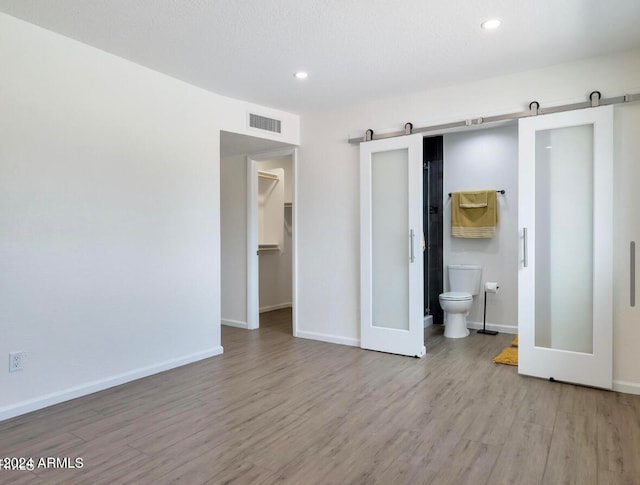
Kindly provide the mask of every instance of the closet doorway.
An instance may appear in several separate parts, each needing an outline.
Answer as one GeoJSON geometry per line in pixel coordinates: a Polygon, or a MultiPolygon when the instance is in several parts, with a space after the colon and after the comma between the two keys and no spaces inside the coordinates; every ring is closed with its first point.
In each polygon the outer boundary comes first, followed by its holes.
{"type": "Polygon", "coordinates": [[[247,257],[248,274],[254,276],[249,278],[248,295],[248,321],[250,329],[259,328],[261,316],[272,322],[286,319],[287,315],[279,315],[274,312],[287,310],[291,311],[292,333],[296,337],[296,321],[294,307],[296,282],[295,271],[295,173],[297,153],[296,148],[251,155],[247,159],[248,188],[247,192],[248,222],[247,231],[248,236],[247,257]]]}
{"type": "Polygon", "coordinates": [[[291,321],[291,327],[287,326],[287,333],[296,335],[296,314],[295,310],[296,292],[296,190],[295,186],[297,152],[295,147],[277,141],[220,131],[220,215],[221,281],[221,325],[249,329],[259,329],[261,313],[269,323],[286,313],[284,320],[291,321]]]}

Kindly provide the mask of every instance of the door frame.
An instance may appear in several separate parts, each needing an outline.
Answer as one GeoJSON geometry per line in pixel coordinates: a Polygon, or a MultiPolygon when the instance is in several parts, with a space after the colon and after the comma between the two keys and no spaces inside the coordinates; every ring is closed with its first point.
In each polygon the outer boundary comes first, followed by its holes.
{"type": "Polygon", "coordinates": [[[246,156],[247,170],[247,243],[246,251],[247,263],[247,329],[259,329],[259,282],[258,235],[259,227],[258,212],[258,162],[289,156],[292,161],[292,253],[292,322],[293,336],[297,337],[298,332],[297,321],[298,268],[297,253],[297,233],[298,173],[298,151],[296,147],[254,154],[246,156]]]}

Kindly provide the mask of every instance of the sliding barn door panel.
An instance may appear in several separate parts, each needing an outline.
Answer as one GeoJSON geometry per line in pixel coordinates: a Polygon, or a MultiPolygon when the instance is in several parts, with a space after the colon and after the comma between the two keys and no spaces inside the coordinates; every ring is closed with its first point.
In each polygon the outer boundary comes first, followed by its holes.
{"type": "Polygon", "coordinates": [[[613,108],[609,106],[528,118],[520,120],[519,137],[519,219],[522,241],[521,265],[519,271],[519,373],[605,388],[612,388],[612,332],[613,168],[613,108]]]}
{"type": "Polygon", "coordinates": [[[423,323],[422,182],[422,136],[411,136],[368,142],[361,145],[361,347],[368,349],[413,356],[424,355],[423,323]]]}

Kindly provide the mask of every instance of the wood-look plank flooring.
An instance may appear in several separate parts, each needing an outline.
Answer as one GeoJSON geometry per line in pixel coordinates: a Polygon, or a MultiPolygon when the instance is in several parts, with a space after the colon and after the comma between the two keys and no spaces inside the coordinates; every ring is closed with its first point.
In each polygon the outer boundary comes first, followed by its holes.
{"type": "Polygon", "coordinates": [[[512,335],[487,336],[474,333],[462,340],[444,339],[440,325],[426,329],[427,356],[421,360],[291,337],[290,310],[263,313],[259,331],[222,327],[225,354],[0,423],[0,456],[83,457],[83,469],[43,469],[32,472],[0,471],[0,483],[93,484],[235,483],[244,484],[488,484],[640,484],[640,397],[518,376],[516,368],[493,364],[490,359],[511,342],[512,335]]]}

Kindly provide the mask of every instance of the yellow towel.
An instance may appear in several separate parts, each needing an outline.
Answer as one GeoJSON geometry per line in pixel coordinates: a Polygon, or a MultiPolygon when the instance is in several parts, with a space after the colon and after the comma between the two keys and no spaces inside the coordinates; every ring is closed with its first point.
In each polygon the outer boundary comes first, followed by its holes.
{"type": "Polygon", "coordinates": [[[484,191],[460,192],[459,199],[459,206],[462,208],[474,208],[487,207],[488,204],[487,199],[487,191],[483,190],[484,191]]]}
{"type": "Polygon", "coordinates": [[[518,347],[518,335],[516,335],[511,344],[512,347],[518,347]]]}
{"type": "Polygon", "coordinates": [[[475,197],[482,192],[486,197],[487,203],[486,207],[461,207],[461,192],[456,192],[452,193],[451,212],[452,225],[450,234],[454,237],[465,238],[494,238],[496,231],[496,226],[498,222],[497,197],[495,190],[484,190],[486,191],[465,192],[465,200],[482,200],[482,197],[475,197]]]}

